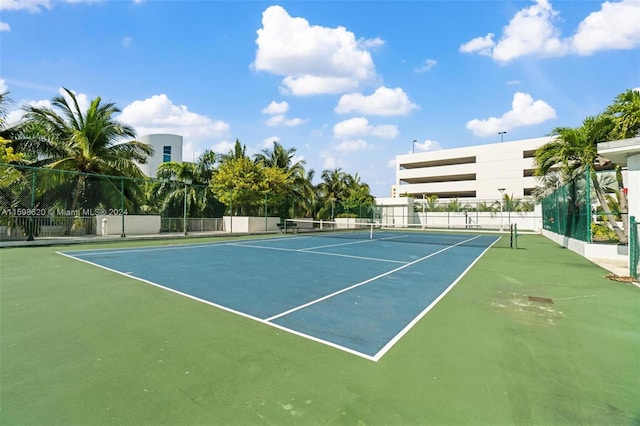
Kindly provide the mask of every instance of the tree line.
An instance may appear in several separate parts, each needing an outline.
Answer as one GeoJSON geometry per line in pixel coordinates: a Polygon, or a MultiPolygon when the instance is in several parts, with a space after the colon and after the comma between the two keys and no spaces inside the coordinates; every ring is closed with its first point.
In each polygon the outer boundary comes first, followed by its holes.
{"type": "Polygon", "coordinates": [[[352,175],[339,168],[321,171],[320,183],[314,184],[315,170],[305,170],[305,160],[295,160],[295,148],[286,148],[275,140],[272,147],[250,157],[246,152],[246,147],[238,140],[228,153],[217,153],[207,150],[192,163],[165,162],[157,169],[157,179],[147,179],[137,164],[146,164],[153,151],[152,147],[136,140],[135,129],[113,118],[120,110],[117,106],[98,97],[91,101],[87,109],[82,110],[73,91],[65,88],[60,95],[53,98],[50,107],[26,105],[22,107],[25,116],[19,124],[7,128],[5,121],[8,105],[12,102],[8,92],[0,93],[0,163],[12,165],[1,170],[0,188],[3,204],[17,204],[22,198],[16,192],[24,192],[29,183],[20,173],[21,167],[43,168],[51,172],[38,188],[38,203],[48,200],[71,210],[81,207],[118,207],[123,199],[129,213],[154,213],[169,217],[180,217],[186,205],[189,217],[219,217],[224,214],[239,215],[269,214],[273,216],[327,219],[343,216],[355,216],[372,208],[374,201],[369,185],[356,174],[352,175]]]}

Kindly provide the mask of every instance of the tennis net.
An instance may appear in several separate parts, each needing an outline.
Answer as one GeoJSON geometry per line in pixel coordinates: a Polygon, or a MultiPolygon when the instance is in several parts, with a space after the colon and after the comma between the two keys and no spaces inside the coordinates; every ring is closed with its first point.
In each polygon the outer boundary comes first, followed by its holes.
{"type": "Polygon", "coordinates": [[[453,232],[449,233],[443,232],[437,232],[413,228],[397,228],[387,226],[375,221],[363,222],[358,222],[354,219],[348,219],[333,221],[302,219],[287,219],[282,225],[282,232],[289,234],[293,233],[311,236],[334,238],[367,239],[394,242],[447,245],[462,244],[472,246],[488,246],[487,241],[495,242],[495,236],[470,233],[453,232]]]}

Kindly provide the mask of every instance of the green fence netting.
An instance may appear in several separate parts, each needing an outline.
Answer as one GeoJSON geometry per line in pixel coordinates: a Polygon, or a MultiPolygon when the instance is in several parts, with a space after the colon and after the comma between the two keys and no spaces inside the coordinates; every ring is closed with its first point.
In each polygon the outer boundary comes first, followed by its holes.
{"type": "Polygon", "coordinates": [[[541,200],[543,219],[543,228],[554,233],[577,239],[582,241],[591,242],[591,214],[592,216],[590,181],[588,170],[584,173],[576,177],[566,184],[559,187],[551,194],[541,200]]]}
{"type": "Polygon", "coordinates": [[[0,164],[0,239],[17,239],[59,236],[101,235],[101,224],[98,218],[108,217],[111,225],[121,228],[122,237],[126,235],[124,216],[161,216],[160,232],[215,231],[224,231],[223,216],[244,216],[285,219],[289,218],[332,219],[344,217],[359,218],[373,218],[375,210],[372,201],[318,199],[317,194],[305,195],[299,191],[282,189],[282,192],[271,192],[228,189],[214,191],[209,185],[174,179],[137,179],[118,176],[101,175],[16,165],[0,164]]]}

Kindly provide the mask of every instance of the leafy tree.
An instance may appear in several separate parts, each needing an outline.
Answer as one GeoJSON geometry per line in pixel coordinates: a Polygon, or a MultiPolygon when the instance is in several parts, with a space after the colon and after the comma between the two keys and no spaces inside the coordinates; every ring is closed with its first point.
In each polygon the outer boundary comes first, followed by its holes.
{"type": "Polygon", "coordinates": [[[269,172],[272,177],[279,179],[285,178],[284,187],[272,188],[272,192],[268,198],[269,210],[276,211],[282,216],[289,216],[292,212],[288,212],[287,209],[289,202],[293,203],[297,200],[301,202],[303,198],[303,194],[298,192],[298,189],[304,191],[306,186],[304,170],[304,160],[293,162],[296,148],[286,149],[278,142],[274,140],[273,145],[273,149],[263,149],[262,153],[254,155],[254,161],[258,164],[264,166],[266,171],[277,168],[278,172],[269,172]]]}
{"type": "MultiPolygon", "coordinates": [[[[65,88],[62,95],[54,97],[52,101],[53,108],[24,105],[25,122],[22,128],[24,138],[14,143],[20,150],[37,159],[31,165],[44,166],[53,170],[67,172],[81,172],[77,174],[52,174],[48,181],[49,185],[48,190],[57,190],[58,196],[71,195],[70,207],[73,211],[81,204],[95,206],[106,203],[112,204],[121,197],[120,179],[103,179],[88,181],[87,174],[101,174],[113,176],[143,178],[143,174],[136,163],[144,164],[153,151],[150,146],[134,140],[135,132],[133,128],[117,121],[112,116],[121,111],[111,102],[103,103],[100,97],[93,100],[86,111],[81,110],[75,95],[71,90],[65,88]]],[[[124,195],[129,199],[140,197],[139,186],[127,180],[124,195]]]]}
{"type": "Polygon", "coordinates": [[[265,195],[277,196],[286,193],[290,179],[281,169],[274,167],[266,167],[259,163],[253,162],[246,157],[228,159],[221,164],[216,171],[210,184],[213,192],[218,199],[230,208],[230,215],[244,215],[248,216],[257,214],[258,210],[264,206],[264,199],[265,195]]]}
{"type": "Polygon", "coordinates": [[[640,136],[640,90],[636,89],[630,89],[616,96],[613,103],[606,108],[605,113],[612,117],[613,124],[610,139],[622,139],[640,136]]]}

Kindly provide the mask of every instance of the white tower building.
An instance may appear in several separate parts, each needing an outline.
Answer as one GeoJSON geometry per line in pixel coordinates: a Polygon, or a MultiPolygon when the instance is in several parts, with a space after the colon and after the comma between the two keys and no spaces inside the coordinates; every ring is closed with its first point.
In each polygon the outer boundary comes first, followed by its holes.
{"type": "Polygon", "coordinates": [[[158,167],[163,163],[172,161],[177,162],[182,162],[183,137],[179,135],[169,134],[152,134],[142,136],[137,139],[141,142],[152,146],[154,150],[154,154],[149,157],[147,164],[139,164],[140,168],[146,176],[152,177],[156,177],[158,167]]]}

